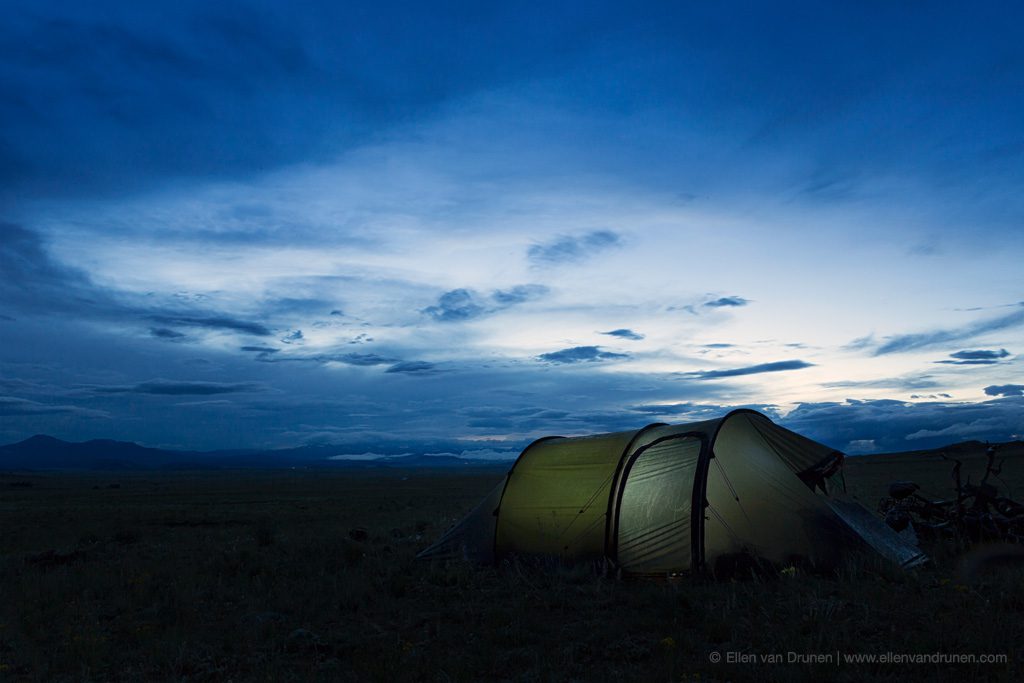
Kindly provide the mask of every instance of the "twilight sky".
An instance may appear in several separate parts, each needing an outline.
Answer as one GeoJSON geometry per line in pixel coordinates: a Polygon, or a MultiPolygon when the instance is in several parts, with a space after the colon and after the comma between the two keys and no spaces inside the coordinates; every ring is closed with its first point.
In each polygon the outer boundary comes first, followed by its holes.
{"type": "Polygon", "coordinates": [[[461,3],[63,2],[45,0],[18,8],[0,27],[0,444],[44,433],[71,440],[105,437],[176,448],[281,447],[328,441],[353,454],[428,451],[503,457],[539,435],[590,433],[705,418],[738,406],[757,407],[787,426],[849,453],[915,449],[967,439],[1024,439],[1024,57],[1021,7],[1013,3],[713,3],[686,10],[679,3],[561,3],[532,8],[461,3]]]}

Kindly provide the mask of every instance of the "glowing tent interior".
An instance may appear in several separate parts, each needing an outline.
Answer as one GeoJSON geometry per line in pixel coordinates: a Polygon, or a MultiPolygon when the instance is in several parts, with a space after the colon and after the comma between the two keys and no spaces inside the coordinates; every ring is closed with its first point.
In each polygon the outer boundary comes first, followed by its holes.
{"type": "Polygon", "coordinates": [[[872,549],[904,568],[919,565],[927,558],[845,493],[844,454],[777,425],[760,413],[743,409],[714,420],[682,425],[655,424],[633,431],[572,438],[548,437],[535,441],[523,451],[503,480],[474,510],[418,556],[424,559],[462,558],[487,564],[512,555],[553,557],[566,561],[602,561],[619,573],[637,575],[672,575],[695,571],[722,573],[747,562],[834,568],[851,549],[872,549]]]}

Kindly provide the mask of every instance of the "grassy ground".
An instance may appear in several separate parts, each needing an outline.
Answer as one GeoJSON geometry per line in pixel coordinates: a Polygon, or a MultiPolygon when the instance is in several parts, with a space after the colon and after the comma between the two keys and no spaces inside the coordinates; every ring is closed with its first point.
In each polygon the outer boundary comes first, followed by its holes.
{"type": "MultiPolygon", "coordinates": [[[[583,567],[540,571],[518,562],[487,569],[417,562],[413,555],[469,509],[502,476],[501,472],[316,473],[287,471],[271,473],[0,475],[0,680],[378,680],[858,681],[863,680],[1019,680],[1024,672],[1024,570],[1013,566],[960,576],[956,559],[940,555],[936,566],[908,575],[864,562],[830,578],[796,574],[718,584],[690,580],[671,583],[621,582],[596,576],[583,567]],[[872,664],[835,661],[851,654],[1007,655],[1006,663],[872,664]],[[763,658],[790,654],[830,656],[825,664],[769,664],[763,658]]],[[[903,477],[909,465],[861,460],[850,463],[850,487],[872,506],[890,479],[903,477]]],[[[941,493],[949,469],[941,463],[912,473],[941,493]]]]}

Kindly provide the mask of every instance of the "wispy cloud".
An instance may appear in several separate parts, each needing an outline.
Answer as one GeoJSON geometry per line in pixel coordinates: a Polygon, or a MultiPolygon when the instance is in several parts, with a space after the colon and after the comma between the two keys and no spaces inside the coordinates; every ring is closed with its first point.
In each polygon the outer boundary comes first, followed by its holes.
{"type": "Polygon", "coordinates": [[[109,293],[94,283],[86,273],[76,268],[68,266],[53,258],[39,233],[16,224],[0,222],[0,282],[0,306],[32,313],[72,312],[79,315],[93,313],[98,309],[105,309],[114,305],[109,293]]]}
{"type": "Polygon", "coordinates": [[[491,298],[495,305],[501,307],[506,307],[524,303],[538,299],[546,295],[549,291],[546,286],[535,284],[527,284],[525,285],[518,285],[506,290],[497,290],[492,293],[491,298]]]}
{"type": "Polygon", "coordinates": [[[1018,304],[1021,310],[996,318],[977,322],[957,328],[940,329],[927,332],[892,336],[874,351],[876,356],[911,351],[949,344],[966,340],[989,333],[1013,328],[1024,325],[1024,304],[1018,304]]]}
{"type": "Polygon", "coordinates": [[[432,363],[423,361],[404,361],[393,365],[384,372],[389,373],[422,374],[430,373],[436,370],[436,366],[432,363]]]}
{"type": "Polygon", "coordinates": [[[892,389],[905,391],[934,389],[943,385],[933,376],[928,374],[910,374],[897,377],[886,377],[868,380],[838,380],[822,383],[823,387],[833,389],[843,389],[852,388],[863,389],[867,388],[874,389],[892,389]]]}
{"type": "Polygon", "coordinates": [[[623,359],[628,358],[628,354],[604,351],[598,346],[579,346],[542,354],[537,357],[541,360],[552,363],[565,364],[623,359]]]}
{"type": "Polygon", "coordinates": [[[559,237],[551,241],[531,245],[527,251],[527,259],[536,266],[546,266],[583,261],[588,258],[608,249],[621,246],[622,240],[621,235],[609,230],[599,230],[585,233],[581,235],[559,237]]]}
{"type": "Polygon", "coordinates": [[[329,356],[325,359],[344,363],[349,365],[362,366],[371,366],[398,363],[398,359],[373,353],[348,353],[335,356],[329,356]]]}
{"type": "Polygon", "coordinates": [[[743,297],[735,296],[724,296],[702,304],[706,307],[716,308],[731,307],[742,307],[747,305],[751,302],[743,297]]]}
{"type": "Polygon", "coordinates": [[[156,379],[134,385],[94,385],[85,387],[96,394],[141,394],[178,396],[179,395],[210,395],[234,393],[248,393],[265,391],[266,387],[258,383],[248,382],[233,383],[225,382],[195,381],[179,381],[160,379],[156,379]]]}
{"type": "Polygon", "coordinates": [[[60,415],[74,415],[84,417],[108,417],[107,413],[97,410],[82,408],[74,405],[58,404],[49,404],[21,398],[6,396],[0,396],[0,416],[10,417],[27,416],[60,415]]]}
{"type": "Polygon", "coordinates": [[[1010,354],[1005,348],[998,350],[964,350],[950,354],[952,358],[964,360],[993,360],[1007,358],[1010,354]]]}
{"type": "Polygon", "coordinates": [[[943,360],[937,361],[935,363],[951,365],[992,365],[1000,363],[1001,361],[1011,355],[1005,348],[998,350],[964,350],[950,354],[951,358],[956,360],[943,360]]]}
{"type": "Polygon", "coordinates": [[[851,351],[858,351],[873,347],[876,343],[874,334],[870,334],[855,339],[841,347],[842,350],[851,351]]]}
{"type": "Polygon", "coordinates": [[[238,319],[230,316],[197,316],[185,314],[159,314],[151,317],[154,321],[166,324],[217,330],[224,330],[244,333],[256,336],[269,336],[273,334],[271,330],[262,323],[238,319]]]}
{"type": "Polygon", "coordinates": [[[169,328],[150,328],[150,334],[154,337],[169,340],[180,340],[188,337],[185,334],[169,328]]]}
{"type": "Polygon", "coordinates": [[[645,339],[645,335],[626,328],[622,328],[604,332],[600,332],[600,334],[631,340],[637,341],[645,339]]]}
{"type": "Polygon", "coordinates": [[[240,347],[241,351],[263,354],[269,354],[278,353],[280,349],[268,346],[252,345],[248,345],[240,347]]]}
{"type": "Polygon", "coordinates": [[[721,370],[701,371],[680,373],[680,376],[700,380],[710,380],[758,374],[802,369],[815,366],[814,364],[800,360],[773,362],[744,367],[721,370]]]}

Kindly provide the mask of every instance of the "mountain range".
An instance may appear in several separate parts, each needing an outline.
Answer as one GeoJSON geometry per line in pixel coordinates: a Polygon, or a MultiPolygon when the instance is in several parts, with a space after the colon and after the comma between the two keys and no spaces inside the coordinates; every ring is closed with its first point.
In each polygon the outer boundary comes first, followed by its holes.
{"type": "MultiPolygon", "coordinates": [[[[353,457],[344,455],[364,447],[368,450],[371,446],[308,445],[289,449],[257,450],[184,451],[146,447],[135,443],[103,439],[80,442],[68,442],[49,436],[37,435],[20,442],[0,446],[0,470],[13,471],[56,470],[168,470],[314,468],[354,469],[395,468],[457,468],[478,467],[508,469],[513,459],[481,459],[444,454],[432,455],[401,453],[374,457],[370,455],[353,457]]],[[[984,454],[985,444],[977,441],[966,441],[930,451],[910,451],[897,454],[875,454],[861,457],[873,459],[886,455],[917,456],[933,453],[946,452],[953,457],[984,454]]],[[[1000,456],[1024,453],[1024,443],[1017,441],[1000,445],[1000,456]]],[[[445,450],[439,444],[437,450],[445,450]]]]}
{"type": "Polygon", "coordinates": [[[450,468],[483,467],[507,469],[511,460],[465,458],[447,454],[435,455],[403,454],[361,459],[337,458],[354,449],[335,445],[311,445],[288,449],[256,450],[182,451],[147,447],[131,442],[100,439],[83,442],[69,442],[45,435],[37,435],[20,442],[0,446],[0,470],[188,470],[254,468],[322,467],[351,469],[390,468],[450,468]]]}

